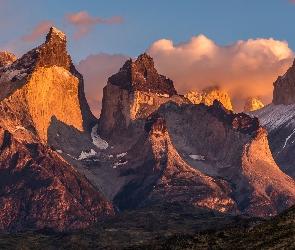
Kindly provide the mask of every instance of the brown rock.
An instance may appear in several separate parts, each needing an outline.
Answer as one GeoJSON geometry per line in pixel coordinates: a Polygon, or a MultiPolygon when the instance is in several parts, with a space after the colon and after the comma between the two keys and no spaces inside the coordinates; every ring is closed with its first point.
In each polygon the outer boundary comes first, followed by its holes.
{"type": "Polygon", "coordinates": [[[272,101],[274,105],[282,104],[286,105],[293,104],[295,103],[295,59],[293,63],[293,64],[287,71],[283,76],[279,76],[275,82],[274,81],[273,101],[272,101]]]}
{"type": "Polygon", "coordinates": [[[101,193],[96,190],[87,182],[85,178],[69,165],[59,158],[59,156],[48,147],[38,143],[23,144],[16,140],[11,133],[0,128],[0,168],[1,172],[0,191],[0,230],[14,231],[26,228],[40,228],[49,227],[59,231],[81,228],[89,226],[106,217],[115,214],[112,205],[101,193]]]}

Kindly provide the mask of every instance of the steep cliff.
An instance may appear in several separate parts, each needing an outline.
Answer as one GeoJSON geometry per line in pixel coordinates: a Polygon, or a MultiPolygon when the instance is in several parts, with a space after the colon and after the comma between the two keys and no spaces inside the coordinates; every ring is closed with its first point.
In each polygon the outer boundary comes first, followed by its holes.
{"type": "Polygon", "coordinates": [[[65,34],[53,27],[52,27],[46,37],[46,42],[40,46],[30,51],[19,59],[6,67],[0,69],[0,83],[1,89],[0,100],[3,103],[9,103],[9,106],[15,107],[18,111],[14,111],[15,119],[21,120],[21,116],[28,113],[31,117],[38,135],[42,141],[47,142],[47,132],[52,116],[56,117],[60,121],[81,131],[85,130],[89,131],[96,120],[92,114],[86,101],[83,89],[83,78],[75,69],[71,62],[70,56],[67,55],[65,34]]]}
{"type": "Polygon", "coordinates": [[[171,80],[162,75],[160,75],[154,67],[154,63],[152,58],[146,54],[141,54],[134,63],[131,59],[126,61],[122,68],[113,76],[109,77],[108,82],[103,91],[102,109],[100,119],[99,132],[106,138],[110,138],[115,131],[125,129],[129,126],[130,122],[136,119],[146,117],[158,108],[162,104],[170,100],[173,100],[178,103],[188,102],[184,98],[178,95],[171,80]]]}
{"type": "Polygon", "coordinates": [[[272,103],[276,105],[281,104],[287,105],[295,103],[295,59],[293,63],[293,64],[287,71],[283,76],[279,76],[275,82],[273,83],[274,87],[273,94],[273,99],[272,103]]]}

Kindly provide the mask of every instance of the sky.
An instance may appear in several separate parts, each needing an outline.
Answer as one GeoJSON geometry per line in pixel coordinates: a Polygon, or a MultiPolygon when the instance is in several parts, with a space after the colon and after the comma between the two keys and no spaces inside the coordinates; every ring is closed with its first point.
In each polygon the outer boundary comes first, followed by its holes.
{"type": "Polygon", "coordinates": [[[154,58],[155,66],[159,73],[168,77],[174,81],[175,88],[181,95],[189,91],[199,91],[208,86],[218,86],[229,94],[233,103],[234,111],[241,111],[246,98],[252,96],[259,96],[266,105],[272,101],[273,83],[279,75],[283,75],[293,62],[295,49],[295,33],[293,29],[295,13],[295,0],[250,0],[246,1],[228,0],[124,0],[85,0],[81,1],[69,0],[0,0],[0,51],[9,51],[20,57],[29,50],[43,43],[50,27],[54,26],[67,34],[67,50],[77,68],[84,75],[86,97],[94,114],[99,116],[101,106],[102,90],[106,84],[108,77],[117,72],[127,59],[134,58],[145,52],[154,58]]]}

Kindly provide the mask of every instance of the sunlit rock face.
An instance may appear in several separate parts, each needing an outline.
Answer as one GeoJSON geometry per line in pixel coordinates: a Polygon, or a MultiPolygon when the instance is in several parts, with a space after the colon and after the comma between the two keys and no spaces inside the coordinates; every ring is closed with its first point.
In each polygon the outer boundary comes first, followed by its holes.
{"type": "Polygon", "coordinates": [[[293,63],[293,64],[287,71],[283,76],[279,76],[275,82],[274,81],[273,99],[272,103],[276,105],[282,104],[286,105],[293,104],[295,103],[295,59],[293,63]]]}
{"type": "Polygon", "coordinates": [[[194,104],[198,104],[203,103],[208,106],[214,105],[213,104],[214,100],[218,100],[225,108],[229,110],[233,110],[230,98],[226,92],[222,91],[217,87],[209,87],[199,92],[195,92],[191,91],[184,95],[184,97],[191,101],[194,104]]]}
{"type": "Polygon", "coordinates": [[[76,71],[66,50],[66,35],[52,26],[46,38],[46,42],[40,46],[30,51],[18,60],[15,61],[7,67],[0,69],[0,86],[3,91],[0,95],[2,102],[11,107],[17,117],[16,119],[22,120],[21,116],[25,116],[28,112],[31,117],[38,135],[42,141],[47,142],[47,131],[51,120],[53,116],[62,122],[79,130],[90,129],[89,123],[93,123],[96,120],[92,114],[86,101],[83,89],[83,77],[76,71]]]}
{"type": "Polygon", "coordinates": [[[252,111],[258,110],[259,109],[263,107],[264,107],[264,105],[258,97],[251,97],[247,98],[245,103],[244,110],[245,113],[252,111]]]}
{"type": "Polygon", "coordinates": [[[107,137],[117,128],[123,129],[129,126],[130,121],[140,118],[146,117],[158,108],[162,104],[170,100],[173,100],[178,103],[182,103],[187,102],[184,98],[178,95],[171,80],[162,75],[160,75],[154,67],[154,63],[152,58],[146,54],[141,54],[134,63],[131,59],[126,61],[122,68],[113,76],[109,77],[108,82],[103,91],[102,111],[100,118],[100,130],[102,134],[107,137]]]}
{"type": "Polygon", "coordinates": [[[49,227],[59,231],[63,231],[78,228],[86,227],[114,214],[113,205],[105,196],[91,185],[74,167],[70,165],[57,153],[62,151],[51,144],[54,136],[60,138],[81,154],[80,146],[85,144],[94,146],[91,139],[91,130],[97,122],[96,118],[92,115],[84,95],[83,78],[75,69],[66,50],[66,38],[64,33],[52,27],[47,35],[45,43],[23,55],[20,59],[10,58],[1,60],[6,63],[0,70],[0,167],[1,171],[0,182],[0,230],[13,231],[29,228],[40,228],[49,227]],[[58,134],[58,130],[62,125],[65,132],[58,134]],[[80,140],[87,141],[80,144],[80,140]]]}

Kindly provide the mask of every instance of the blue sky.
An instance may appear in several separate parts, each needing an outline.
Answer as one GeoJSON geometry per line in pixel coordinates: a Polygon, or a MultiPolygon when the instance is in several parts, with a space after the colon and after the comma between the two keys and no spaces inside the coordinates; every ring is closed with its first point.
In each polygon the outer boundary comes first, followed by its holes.
{"type": "Polygon", "coordinates": [[[260,97],[265,104],[270,103],[272,98],[272,83],[292,65],[295,49],[295,33],[293,29],[295,13],[295,0],[182,0],[124,0],[0,0],[0,50],[6,50],[15,54],[19,57],[29,50],[43,43],[50,26],[54,26],[66,33],[68,42],[67,49],[78,69],[84,75],[86,96],[93,111],[98,117],[101,107],[102,89],[106,84],[108,77],[117,72],[127,58],[137,56],[147,51],[154,59],[156,67],[160,73],[165,75],[173,80],[177,90],[182,94],[190,90],[199,91],[207,86],[218,85],[222,89],[228,92],[233,102],[234,110],[241,111],[246,98],[253,95],[260,97]]]}
{"type": "MultiPolygon", "coordinates": [[[[132,0],[85,0],[81,1],[71,0],[0,0],[1,13],[0,18],[1,26],[0,47],[18,41],[21,36],[31,32],[39,24],[43,21],[51,21],[58,28],[65,32],[68,36],[68,49],[74,61],[78,62],[91,54],[95,54],[99,52],[127,54],[131,56],[136,56],[145,51],[154,42],[163,38],[172,40],[176,44],[189,41],[190,37],[203,34],[218,44],[225,45],[252,38],[271,38],[287,41],[291,49],[295,52],[295,34],[292,28],[294,23],[295,9],[295,4],[291,4],[286,0],[250,0],[246,1],[228,0],[186,0],[182,1],[176,0],[160,0],[154,1],[132,0]],[[77,13],[81,11],[87,11],[91,17],[110,18],[115,15],[123,17],[123,22],[111,24],[98,24],[85,36],[77,40],[72,40],[73,27],[64,20],[67,12],[77,13]]],[[[32,48],[44,40],[43,36],[34,43],[25,44],[23,51],[18,44],[12,51],[19,55],[25,52],[31,46],[32,48]]]]}

